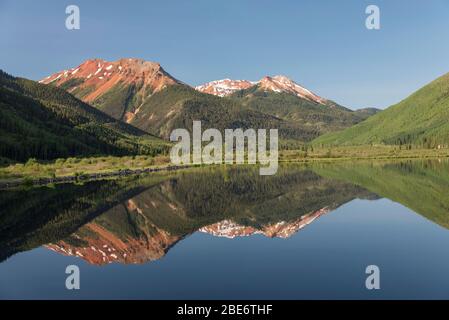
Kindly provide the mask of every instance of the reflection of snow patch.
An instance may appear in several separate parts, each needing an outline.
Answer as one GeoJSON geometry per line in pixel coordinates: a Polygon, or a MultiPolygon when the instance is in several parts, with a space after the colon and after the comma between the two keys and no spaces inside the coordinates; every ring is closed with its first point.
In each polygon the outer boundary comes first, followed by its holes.
{"type": "Polygon", "coordinates": [[[168,112],[166,116],[166,118],[170,117],[175,111],[176,110],[172,110],[168,112]]]}
{"type": "Polygon", "coordinates": [[[176,206],[170,203],[168,203],[168,206],[173,210],[177,210],[176,206]]]}

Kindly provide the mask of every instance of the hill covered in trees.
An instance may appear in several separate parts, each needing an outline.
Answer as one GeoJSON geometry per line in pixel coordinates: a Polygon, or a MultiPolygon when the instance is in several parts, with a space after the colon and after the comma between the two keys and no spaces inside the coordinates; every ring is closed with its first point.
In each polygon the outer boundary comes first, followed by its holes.
{"type": "Polygon", "coordinates": [[[325,133],[341,130],[347,128],[364,120],[379,110],[374,108],[354,111],[339,105],[333,101],[325,100],[320,103],[303,98],[297,96],[289,93],[262,90],[258,84],[247,89],[241,90],[236,92],[230,96],[231,99],[242,104],[252,110],[265,113],[295,124],[299,127],[314,133],[314,138],[325,133]]]}
{"type": "Polygon", "coordinates": [[[127,124],[120,122],[74,97],[62,89],[42,84],[29,80],[14,77],[0,71],[0,157],[20,161],[25,161],[30,158],[35,158],[45,160],[73,156],[146,154],[155,155],[168,149],[166,143],[161,140],[127,124]]]}
{"type": "Polygon", "coordinates": [[[340,132],[327,134],[316,139],[313,143],[316,145],[337,146],[344,145],[365,145],[376,144],[417,146],[427,148],[449,146],[449,73],[432,82],[419,90],[404,100],[354,126],[340,132]]]}
{"type": "Polygon", "coordinates": [[[203,129],[216,128],[223,132],[228,128],[279,129],[279,138],[288,139],[309,140],[316,135],[314,130],[274,116],[243,106],[239,102],[199,92],[188,86],[182,84],[170,86],[154,94],[144,102],[130,122],[134,126],[163,138],[167,139],[173,129],[184,128],[191,130],[193,120],[201,120],[203,129]]]}

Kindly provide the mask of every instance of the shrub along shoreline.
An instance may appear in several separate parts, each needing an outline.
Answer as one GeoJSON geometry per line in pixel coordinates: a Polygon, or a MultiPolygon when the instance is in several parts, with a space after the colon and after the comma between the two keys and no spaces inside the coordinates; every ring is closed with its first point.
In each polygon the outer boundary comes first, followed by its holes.
{"type": "MultiPolygon", "coordinates": [[[[10,164],[0,168],[0,188],[16,187],[22,185],[40,185],[53,183],[76,182],[138,174],[166,171],[171,171],[196,166],[198,165],[185,165],[177,166],[171,165],[169,157],[165,156],[150,157],[146,156],[131,156],[119,157],[108,156],[104,157],[76,158],[58,159],[51,161],[38,161],[34,159],[30,159],[25,163],[10,164]]],[[[353,147],[315,148],[292,150],[280,150],[279,163],[301,163],[361,160],[428,159],[449,158],[449,149],[402,149],[392,146],[357,146],[353,147]]]]}

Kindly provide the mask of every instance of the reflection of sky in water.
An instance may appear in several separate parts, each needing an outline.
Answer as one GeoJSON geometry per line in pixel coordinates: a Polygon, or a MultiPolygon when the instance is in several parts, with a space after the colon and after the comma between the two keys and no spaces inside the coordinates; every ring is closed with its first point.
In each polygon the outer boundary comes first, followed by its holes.
{"type": "Polygon", "coordinates": [[[0,298],[211,298],[250,299],[268,298],[449,298],[449,252],[449,231],[398,204],[386,199],[374,201],[355,200],[318,219],[288,239],[268,238],[261,235],[231,239],[221,238],[198,232],[181,241],[159,260],[140,265],[110,264],[102,267],[90,265],[78,258],[64,256],[44,248],[39,248],[13,256],[0,265],[0,298]],[[74,292],[65,289],[65,266],[76,263],[81,268],[81,290],[74,292]],[[365,289],[365,267],[371,264],[377,264],[381,270],[381,291],[369,291],[365,289]]]}

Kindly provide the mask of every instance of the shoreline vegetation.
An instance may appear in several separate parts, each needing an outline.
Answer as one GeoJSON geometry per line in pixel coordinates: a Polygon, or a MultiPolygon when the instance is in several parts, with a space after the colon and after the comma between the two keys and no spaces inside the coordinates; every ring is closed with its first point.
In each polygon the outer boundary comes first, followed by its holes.
{"type": "MultiPolygon", "coordinates": [[[[0,189],[22,186],[44,185],[54,183],[79,182],[138,174],[169,171],[208,165],[184,165],[176,166],[171,164],[169,156],[147,156],[138,155],[118,157],[113,156],[91,157],[73,157],[65,159],[58,159],[51,161],[42,161],[30,158],[26,163],[7,164],[0,168],[0,189]]],[[[449,149],[445,148],[439,149],[425,149],[401,148],[394,146],[377,145],[379,146],[363,146],[320,148],[307,147],[297,150],[280,150],[279,155],[279,163],[305,163],[368,160],[387,160],[428,159],[449,158],[449,149]]]]}

